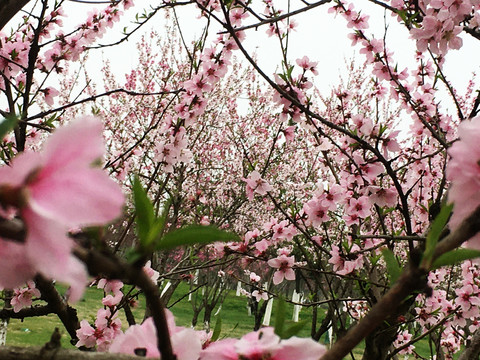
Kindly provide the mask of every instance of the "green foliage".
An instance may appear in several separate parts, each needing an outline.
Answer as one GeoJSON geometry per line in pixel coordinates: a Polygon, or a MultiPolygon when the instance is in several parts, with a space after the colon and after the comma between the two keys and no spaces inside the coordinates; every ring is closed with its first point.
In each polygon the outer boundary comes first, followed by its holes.
{"type": "Polygon", "coordinates": [[[217,341],[219,338],[221,331],[222,325],[222,321],[221,317],[219,317],[216,322],[213,333],[211,339],[211,341],[217,341]]]}
{"type": "Polygon", "coordinates": [[[200,244],[207,244],[219,241],[238,241],[239,239],[237,235],[217,228],[213,226],[190,225],[168,233],[159,241],[155,249],[157,250],[170,249],[178,246],[182,246],[200,244]]]}
{"type": "Polygon", "coordinates": [[[219,241],[238,241],[239,237],[236,234],[219,229],[213,226],[191,225],[173,231],[163,235],[165,225],[167,221],[170,202],[166,202],[161,216],[157,217],[152,203],[137,176],[133,182],[133,192],[136,217],[137,233],[139,240],[140,248],[131,250],[127,254],[127,258],[129,262],[134,262],[140,259],[143,255],[147,255],[154,251],[171,249],[180,246],[189,246],[197,244],[207,244],[219,241]]]}
{"type": "Polygon", "coordinates": [[[459,248],[445,253],[440,256],[433,262],[432,266],[433,270],[443,266],[448,266],[456,264],[466,260],[468,260],[480,257],[480,251],[478,250],[463,248],[459,248]]]}
{"type": "Polygon", "coordinates": [[[142,247],[147,248],[155,239],[158,234],[154,234],[157,228],[153,204],[151,202],[146,192],[143,188],[138,177],[135,177],[133,184],[133,191],[136,216],[137,233],[142,247]]]}
{"type": "Polygon", "coordinates": [[[395,283],[402,271],[397,259],[392,251],[388,249],[382,249],[382,254],[386,263],[388,273],[390,277],[391,284],[395,283]]]}
{"type": "Polygon", "coordinates": [[[17,124],[18,120],[18,118],[14,115],[10,115],[12,116],[8,116],[1,121],[0,124],[0,139],[3,139],[8,133],[14,129],[17,124]]]}
{"type": "Polygon", "coordinates": [[[274,324],[274,329],[275,333],[282,339],[287,339],[300,333],[308,322],[307,320],[296,322],[286,320],[286,303],[284,299],[278,298],[277,304],[275,309],[274,324]]]}
{"type": "Polygon", "coordinates": [[[453,204],[443,205],[440,212],[433,222],[431,229],[427,236],[426,243],[425,251],[423,257],[422,263],[426,265],[426,270],[430,269],[432,258],[437,244],[439,240],[441,234],[444,228],[447,223],[453,208],[453,204]]]}

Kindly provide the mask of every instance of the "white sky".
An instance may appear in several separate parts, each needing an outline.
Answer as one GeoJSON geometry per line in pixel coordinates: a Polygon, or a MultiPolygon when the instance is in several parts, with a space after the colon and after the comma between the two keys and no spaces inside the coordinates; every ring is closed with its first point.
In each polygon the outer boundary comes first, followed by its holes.
{"type": "MultiPolygon", "coordinates": [[[[319,62],[318,69],[320,74],[317,78],[317,86],[326,91],[339,82],[338,78],[345,68],[345,60],[356,56],[360,65],[364,60],[364,56],[358,53],[360,47],[351,47],[351,42],[346,35],[352,31],[346,27],[346,22],[342,17],[327,13],[330,3],[294,17],[295,21],[299,24],[298,30],[291,33],[289,51],[292,63],[297,57],[309,56],[311,60],[319,62]]],[[[365,6],[370,16],[370,28],[366,30],[366,34],[374,34],[376,38],[384,37],[385,19],[388,23],[387,42],[389,49],[394,51],[394,57],[401,70],[406,66],[412,68],[415,48],[414,42],[408,39],[408,31],[387,13],[386,18],[382,9],[365,1],[355,1],[356,5],[359,9],[365,6]]],[[[464,46],[460,51],[452,51],[448,54],[445,66],[445,72],[449,80],[462,91],[471,78],[473,70],[478,72],[480,64],[476,61],[478,57],[477,42],[468,35],[463,34],[464,46]]],[[[256,31],[252,29],[247,32],[246,49],[257,52],[259,61],[263,68],[267,69],[267,74],[272,74],[276,67],[280,66],[278,40],[265,36],[266,26],[256,31]]],[[[134,45],[139,36],[135,36],[127,43],[121,46],[104,50],[104,57],[112,59],[112,66],[121,74],[127,72],[135,62],[136,51],[134,45]]],[[[182,30],[186,38],[192,40],[200,35],[202,21],[196,19],[196,13],[191,6],[179,7],[178,12],[182,26],[182,30]]],[[[72,4],[72,12],[67,11],[73,23],[77,23],[83,19],[81,15],[90,5],[72,4]]],[[[129,10],[116,34],[110,33],[108,38],[117,38],[119,30],[124,28],[126,19],[132,19],[134,14],[140,10],[139,4],[135,8],[129,10]]],[[[154,27],[161,31],[162,14],[158,15],[140,32],[142,33],[154,27]]],[[[152,0],[137,0],[135,4],[159,3],[152,0]]],[[[99,59],[98,55],[90,57],[99,59]]],[[[107,38],[101,42],[107,42],[107,38]]]]}
{"type": "MultiPolygon", "coordinates": [[[[299,24],[297,30],[291,33],[289,44],[290,61],[294,63],[295,59],[307,55],[313,61],[318,61],[319,74],[316,78],[316,85],[324,92],[329,92],[332,87],[338,83],[339,76],[345,71],[345,61],[357,57],[359,65],[363,63],[365,57],[358,53],[361,47],[351,47],[351,42],[346,35],[352,31],[346,27],[346,21],[341,17],[326,13],[331,4],[326,4],[294,17],[295,21],[299,24]]],[[[366,0],[354,1],[357,9],[365,8],[364,12],[370,15],[370,27],[365,33],[380,38],[384,37],[385,19],[388,23],[387,47],[394,52],[394,59],[402,70],[406,65],[411,69],[415,66],[413,59],[416,44],[408,38],[408,31],[388,14],[384,17],[384,11],[378,6],[373,5],[366,0]]],[[[163,17],[161,11],[155,18],[127,42],[120,45],[92,53],[89,58],[89,66],[92,74],[98,73],[100,86],[101,74],[99,73],[102,59],[110,59],[112,68],[118,73],[118,80],[123,80],[125,75],[136,63],[136,53],[135,45],[141,35],[153,28],[161,32],[163,17]]],[[[473,72],[479,70],[477,41],[464,33],[464,47],[459,51],[449,51],[444,69],[447,77],[462,94],[473,72]]],[[[256,30],[248,30],[245,45],[251,52],[257,51],[260,64],[270,76],[280,65],[281,60],[277,39],[266,37],[266,26],[256,30]]],[[[203,20],[197,19],[197,12],[193,6],[178,7],[182,31],[189,42],[199,37],[202,27],[203,20]]],[[[127,23],[134,19],[135,14],[150,4],[158,4],[158,0],[135,0],[136,5],[127,12],[122,19],[120,25],[109,32],[99,43],[109,43],[118,39],[124,26],[133,27],[127,23]]],[[[67,18],[63,23],[68,27],[75,26],[82,22],[94,7],[90,5],[68,2],[66,9],[67,18]]],[[[95,5],[100,9],[106,5],[95,5]]],[[[211,31],[212,39],[216,31],[211,31]]],[[[245,23],[254,20],[250,18],[245,23]]]]}

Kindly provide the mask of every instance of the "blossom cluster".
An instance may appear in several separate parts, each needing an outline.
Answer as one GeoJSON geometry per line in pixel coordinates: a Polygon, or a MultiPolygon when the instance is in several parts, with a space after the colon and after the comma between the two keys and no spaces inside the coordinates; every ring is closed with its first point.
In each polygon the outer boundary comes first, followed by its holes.
{"type": "Polygon", "coordinates": [[[0,238],[0,250],[3,260],[0,265],[0,286],[4,288],[15,288],[32,279],[38,273],[50,278],[71,284],[70,300],[74,301],[78,300],[86,286],[87,276],[84,266],[72,253],[74,242],[68,235],[69,230],[85,226],[96,226],[105,224],[118,217],[123,209],[124,197],[119,187],[100,169],[92,167],[93,163],[102,157],[104,150],[101,121],[92,117],[84,116],[64,127],[58,129],[47,141],[41,153],[27,151],[15,157],[9,166],[0,167],[0,202],[3,208],[1,214],[5,219],[20,218],[26,229],[25,241],[17,242],[4,238],[0,238]]]}

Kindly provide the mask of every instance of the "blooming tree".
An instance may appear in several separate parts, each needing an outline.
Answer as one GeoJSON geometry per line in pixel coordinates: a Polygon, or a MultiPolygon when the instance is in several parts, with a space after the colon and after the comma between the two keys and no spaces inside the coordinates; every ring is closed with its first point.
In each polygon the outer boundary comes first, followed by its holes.
{"type": "Polygon", "coordinates": [[[137,16],[133,30],[124,29],[121,43],[161,13],[171,19],[163,37],[157,28],[144,35],[138,43],[138,64],[121,81],[108,62],[103,65],[103,82],[80,80],[74,66],[87,64],[84,56],[133,3],[129,0],[109,2],[104,10],[91,12],[81,25],[64,32],[65,2],[44,0],[33,4],[0,5],[0,73],[0,89],[4,98],[0,184],[1,221],[0,226],[0,284],[14,309],[4,309],[3,318],[57,313],[77,347],[167,359],[341,359],[364,339],[363,359],[390,359],[399,354],[417,354],[416,344],[427,337],[432,344],[430,358],[449,358],[462,349],[461,359],[478,356],[480,305],[477,262],[479,159],[476,140],[480,123],[475,78],[466,89],[453,88],[444,64],[453,50],[462,51],[464,35],[479,40],[480,3],[476,1],[374,1],[374,6],[390,16],[416,48],[408,68],[397,57],[383,27],[380,33],[370,29],[370,7],[342,1],[289,2],[287,8],[278,1],[161,1],[137,16]],[[177,326],[160,297],[158,281],[169,279],[176,285],[200,269],[216,269],[208,286],[216,291],[202,300],[209,311],[226,283],[241,281],[256,308],[277,295],[290,299],[291,283],[309,295],[306,306],[314,307],[310,339],[290,338],[281,326],[260,328],[238,340],[211,338],[209,334],[177,326]],[[317,87],[321,60],[290,51],[292,35],[300,30],[295,17],[321,11],[328,13],[349,30],[348,37],[362,58],[346,64],[347,74],[329,93],[317,87]],[[94,323],[78,319],[72,308],[87,284],[87,271],[105,293],[94,323]],[[266,70],[247,45],[256,30],[277,41],[280,57],[275,71],[266,70]],[[207,24],[200,38],[189,45],[179,34],[177,8],[189,5],[207,24]],[[146,321],[137,325],[128,310],[132,299],[125,286],[139,287],[147,299],[146,321]],[[328,351],[318,341],[331,328],[335,344],[328,351]],[[65,300],[51,284],[54,279],[71,286],[65,300]],[[25,5],[26,15],[17,28],[9,20],[25,5]],[[122,333],[118,313],[125,309],[130,328],[122,333]],[[31,307],[34,296],[48,301],[46,307],[31,307]]]}

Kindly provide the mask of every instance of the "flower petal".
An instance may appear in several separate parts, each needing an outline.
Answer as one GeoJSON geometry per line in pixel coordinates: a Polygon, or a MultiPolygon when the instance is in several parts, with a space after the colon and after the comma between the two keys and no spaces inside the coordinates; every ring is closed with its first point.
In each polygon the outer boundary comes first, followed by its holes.
{"type": "Polygon", "coordinates": [[[4,240],[0,238],[0,288],[12,289],[21,286],[29,280],[30,280],[34,277],[36,272],[28,260],[25,256],[25,245],[16,243],[11,241],[4,240]]]}
{"type": "Polygon", "coordinates": [[[68,124],[68,126],[59,127],[47,141],[43,153],[45,161],[46,171],[53,172],[67,168],[78,167],[88,167],[96,160],[102,157],[104,153],[103,126],[99,120],[91,116],[83,116],[68,124]]]}
{"type": "Polygon", "coordinates": [[[124,196],[119,186],[100,169],[88,168],[57,171],[52,177],[48,176],[30,186],[31,197],[30,204],[33,210],[45,216],[70,226],[100,225],[111,221],[120,215],[123,208],[124,196]]]}

